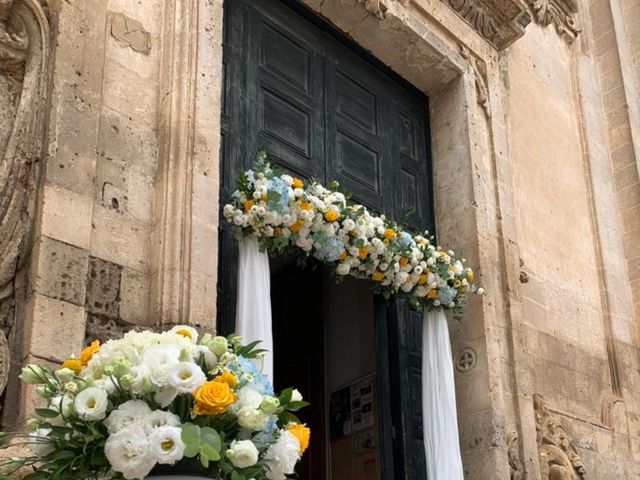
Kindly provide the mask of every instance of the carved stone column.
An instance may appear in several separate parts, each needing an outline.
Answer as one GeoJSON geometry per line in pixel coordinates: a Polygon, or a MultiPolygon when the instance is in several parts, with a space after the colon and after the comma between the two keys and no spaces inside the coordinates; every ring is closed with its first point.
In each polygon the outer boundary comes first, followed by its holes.
{"type": "MultiPolygon", "coordinates": [[[[5,388],[7,369],[7,344],[5,336],[12,337],[16,321],[15,314],[16,309],[14,283],[30,253],[37,197],[42,167],[48,97],[48,83],[49,24],[44,10],[38,0],[0,0],[0,329],[0,391],[5,388]]],[[[19,345],[11,345],[14,351],[19,345]]]]}

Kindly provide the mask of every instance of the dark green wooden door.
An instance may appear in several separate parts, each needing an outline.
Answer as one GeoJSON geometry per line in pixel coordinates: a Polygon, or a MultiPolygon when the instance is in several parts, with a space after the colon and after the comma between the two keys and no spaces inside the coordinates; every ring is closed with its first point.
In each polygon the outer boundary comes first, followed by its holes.
{"type": "MultiPolygon", "coordinates": [[[[326,181],[336,179],[354,194],[354,199],[374,210],[390,214],[406,224],[422,229],[433,225],[428,139],[428,104],[425,96],[391,72],[319,19],[292,2],[273,0],[226,0],[225,4],[224,77],[221,159],[221,202],[229,198],[235,187],[238,172],[251,166],[257,150],[263,148],[283,167],[300,176],[326,181]]],[[[420,360],[421,319],[404,306],[393,303],[388,306],[378,305],[376,317],[380,374],[386,413],[382,419],[385,479],[426,479],[421,429],[420,360]]],[[[222,227],[220,237],[220,265],[218,299],[218,326],[223,333],[234,330],[237,249],[233,237],[222,227]]]]}

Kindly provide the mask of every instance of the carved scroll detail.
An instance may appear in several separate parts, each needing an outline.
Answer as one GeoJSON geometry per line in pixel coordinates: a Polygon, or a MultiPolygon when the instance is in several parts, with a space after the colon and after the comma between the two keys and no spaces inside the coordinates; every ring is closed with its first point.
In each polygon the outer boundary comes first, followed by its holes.
{"type": "Polygon", "coordinates": [[[483,110],[487,117],[491,117],[491,112],[489,100],[488,85],[487,72],[485,63],[473,55],[466,46],[460,45],[461,54],[463,58],[467,59],[474,71],[476,90],[476,94],[477,102],[483,110]]]}
{"type": "MultiPolygon", "coordinates": [[[[43,8],[37,0],[0,0],[0,96],[8,97],[7,93],[16,101],[0,103],[0,184],[0,325],[3,337],[13,323],[14,300],[13,281],[29,254],[43,153],[47,106],[49,33],[49,24],[43,8]]],[[[0,338],[0,349],[6,348],[6,341],[0,338]]],[[[0,367],[0,377],[6,367],[3,363],[0,367]]]]}
{"type": "Polygon", "coordinates": [[[508,432],[506,438],[507,442],[508,458],[510,469],[510,480],[522,480],[523,476],[523,471],[522,464],[520,460],[518,445],[518,434],[515,432],[508,432]]]}
{"type": "Polygon", "coordinates": [[[362,4],[367,11],[374,16],[379,19],[385,19],[388,8],[384,0],[358,0],[358,3],[362,4]]]}
{"type": "Polygon", "coordinates": [[[578,7],[575,0],[529,0],[537,22],[545,26],[552,24],[555,26],[557,33],[562,36],[571,43],[578,35],[581,30],[578,25],[577,19],[578,7]]]}
{"type": "Polygon", "coordinates": [[[586,470],[577,450],[575,443],[571,438],[565,427],[548,409],[542,395],[534,394],[534,403],[537,437],[541,476],[542,480],[581,480],[586,478],[586,470]]]}

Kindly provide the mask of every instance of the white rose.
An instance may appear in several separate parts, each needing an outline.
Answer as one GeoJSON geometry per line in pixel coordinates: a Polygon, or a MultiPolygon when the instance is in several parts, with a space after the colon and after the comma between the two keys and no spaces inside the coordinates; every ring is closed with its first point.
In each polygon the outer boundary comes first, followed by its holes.
{"type": "Polygon", "coordinates": [[[131,380],[131,384],[130,389],[133,394],[138,395],[150,392],[153,388],[151,382],[148,377],[149,377],[149,370],[146,366],[141,364],[142,365],[133,366],[130,371],[131,380]]]}
{"type": "Polygon", "coordinates": [[[52,430],[48,428],[40,428],[30,434],[29,435],[29,448],[37,455],[43,457],[49,454],[55,450],[54,446],[48,437],[52,430]]]}
{"type": "Polygon", "coordinates": [[[132,425],[141,425],[144,419],[147,415],[151,414],[151,410],[147,404],[147,403],[141,400],[130,400],[120,405],[114,410],[110,414],[106,419],[104,423],[110,435],[112,435],[132,425]]]}
{"type": "Polygon", "coordinates": [[[226,451],[226,455],[234,466],[241,469],[250,467],[256,464],[258,460],[259,452],[251,440],[244,440],[238,441],[234,440],[230,445],[230,448],[226,451]]]}
{"type": "Polygon", "coordinates": [[[149,449],[155,460],[160,464],[167,464],[172,465],[183,458],[185,446],[181,438],[181,428],[170,426],[163,426],[156,429],[149,437],[149,449]]]}
{"type": "Polygon", "coordinates": [[[143,429],[139,426],[133,425],[115,434],[108,437],[104,446],[105,455],[114,471],[122,473],[125,478],[129,480],[138,479],[144,479],[150,472],[156,463],[154,456],[150,451],[149,446],[149,441],[143,429]]]}
{"type": "Polygon", "coordinates": [[[293,389],[292,392],[291,401],[301,401],[303,400],[303,396],[302,395],[297,389],[293,389]]]}
{"type": "Polygon", "coordinates": [[[350,269],[350,265],[347,263],[340,263],[336,268],[336,273],[340,275],[346,275],[349,273],[350,269]]]}
{"type": "Polygon", "coordinates": [[[74,404],[75,411],[80,418],[84,420],[101,420],[106,416],[106,412],[108,405],[108,396],[106,391],[100,388],[94,387],[89,387],[79,393],[76,397],[74,404]]]}
{"type": "Polygon", "coordinates": [[[237,411],[238,421],[239,425],[252,431],[258,431],[264,428],[269,418],[267,414],[261,410],[249,407],[242,407],[237,411]]]}
{"type": "Polygon", "coordinates": [[[145,350],[143,356],[143,363],[149,372],[148,377],[153,384],[158,387],[162,387],[167,384],[169,375],[169,367],[178,363],[181,351],[179,346],[172,344],[163,344],[150,347],[145,350]]]}
{"type": "Polygon", "coordinates": [[[145,416],[141,421],[141,424],[148,436],[151,434],[158,428],[166,426],[177,427],[181,426],[181,422],[179,417],[171,412],[160,410],[156,410],[145,416]]]}
{"type": "Polygon", "coordinates": [[[289,432],[282,430],[277,441],[269,447],[264,457],[265,462],[268,468],[266,475],[267,479],[272,480],[284,480],[286,476],[294,473],[296,463],[300,457],[300,444],[296,437],[289,432]]]}
{"type": "Polygon", "coordinates": [[[248,385],[241,388],[238,392],[238,396],[237,400],[232,407],[236,410],[239,410],[244,407],[248,407],[252,409],[258,409],[263,401],[263,396],[253,387],[248,385]]]}
{"type": "Polygon", "coordinates": [[[206,376],[199,366],[191,362],[180,362],[170,367],[168,383],[180,393],[192,393],[206,381],[206,376]]]}

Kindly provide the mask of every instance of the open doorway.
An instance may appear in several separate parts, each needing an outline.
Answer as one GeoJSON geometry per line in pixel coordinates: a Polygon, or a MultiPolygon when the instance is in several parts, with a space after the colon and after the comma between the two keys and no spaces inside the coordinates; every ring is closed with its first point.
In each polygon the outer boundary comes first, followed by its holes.
{"type": "Polygon", "coordinates": [[[380,425],[380,411],[378,399],[374,310],[374,299],[369,282],[348,278],[337,285],[322,268],[314,270],[298,268],[294,263],[273,262],[271,295],[272,299],[274,343],[274,373],[276,390],[295,384],[312,405],[300,412],[300,419],[309,425],[312,431],[310,447],[297,471],[300,480],[381,480],[380,425]]]}

